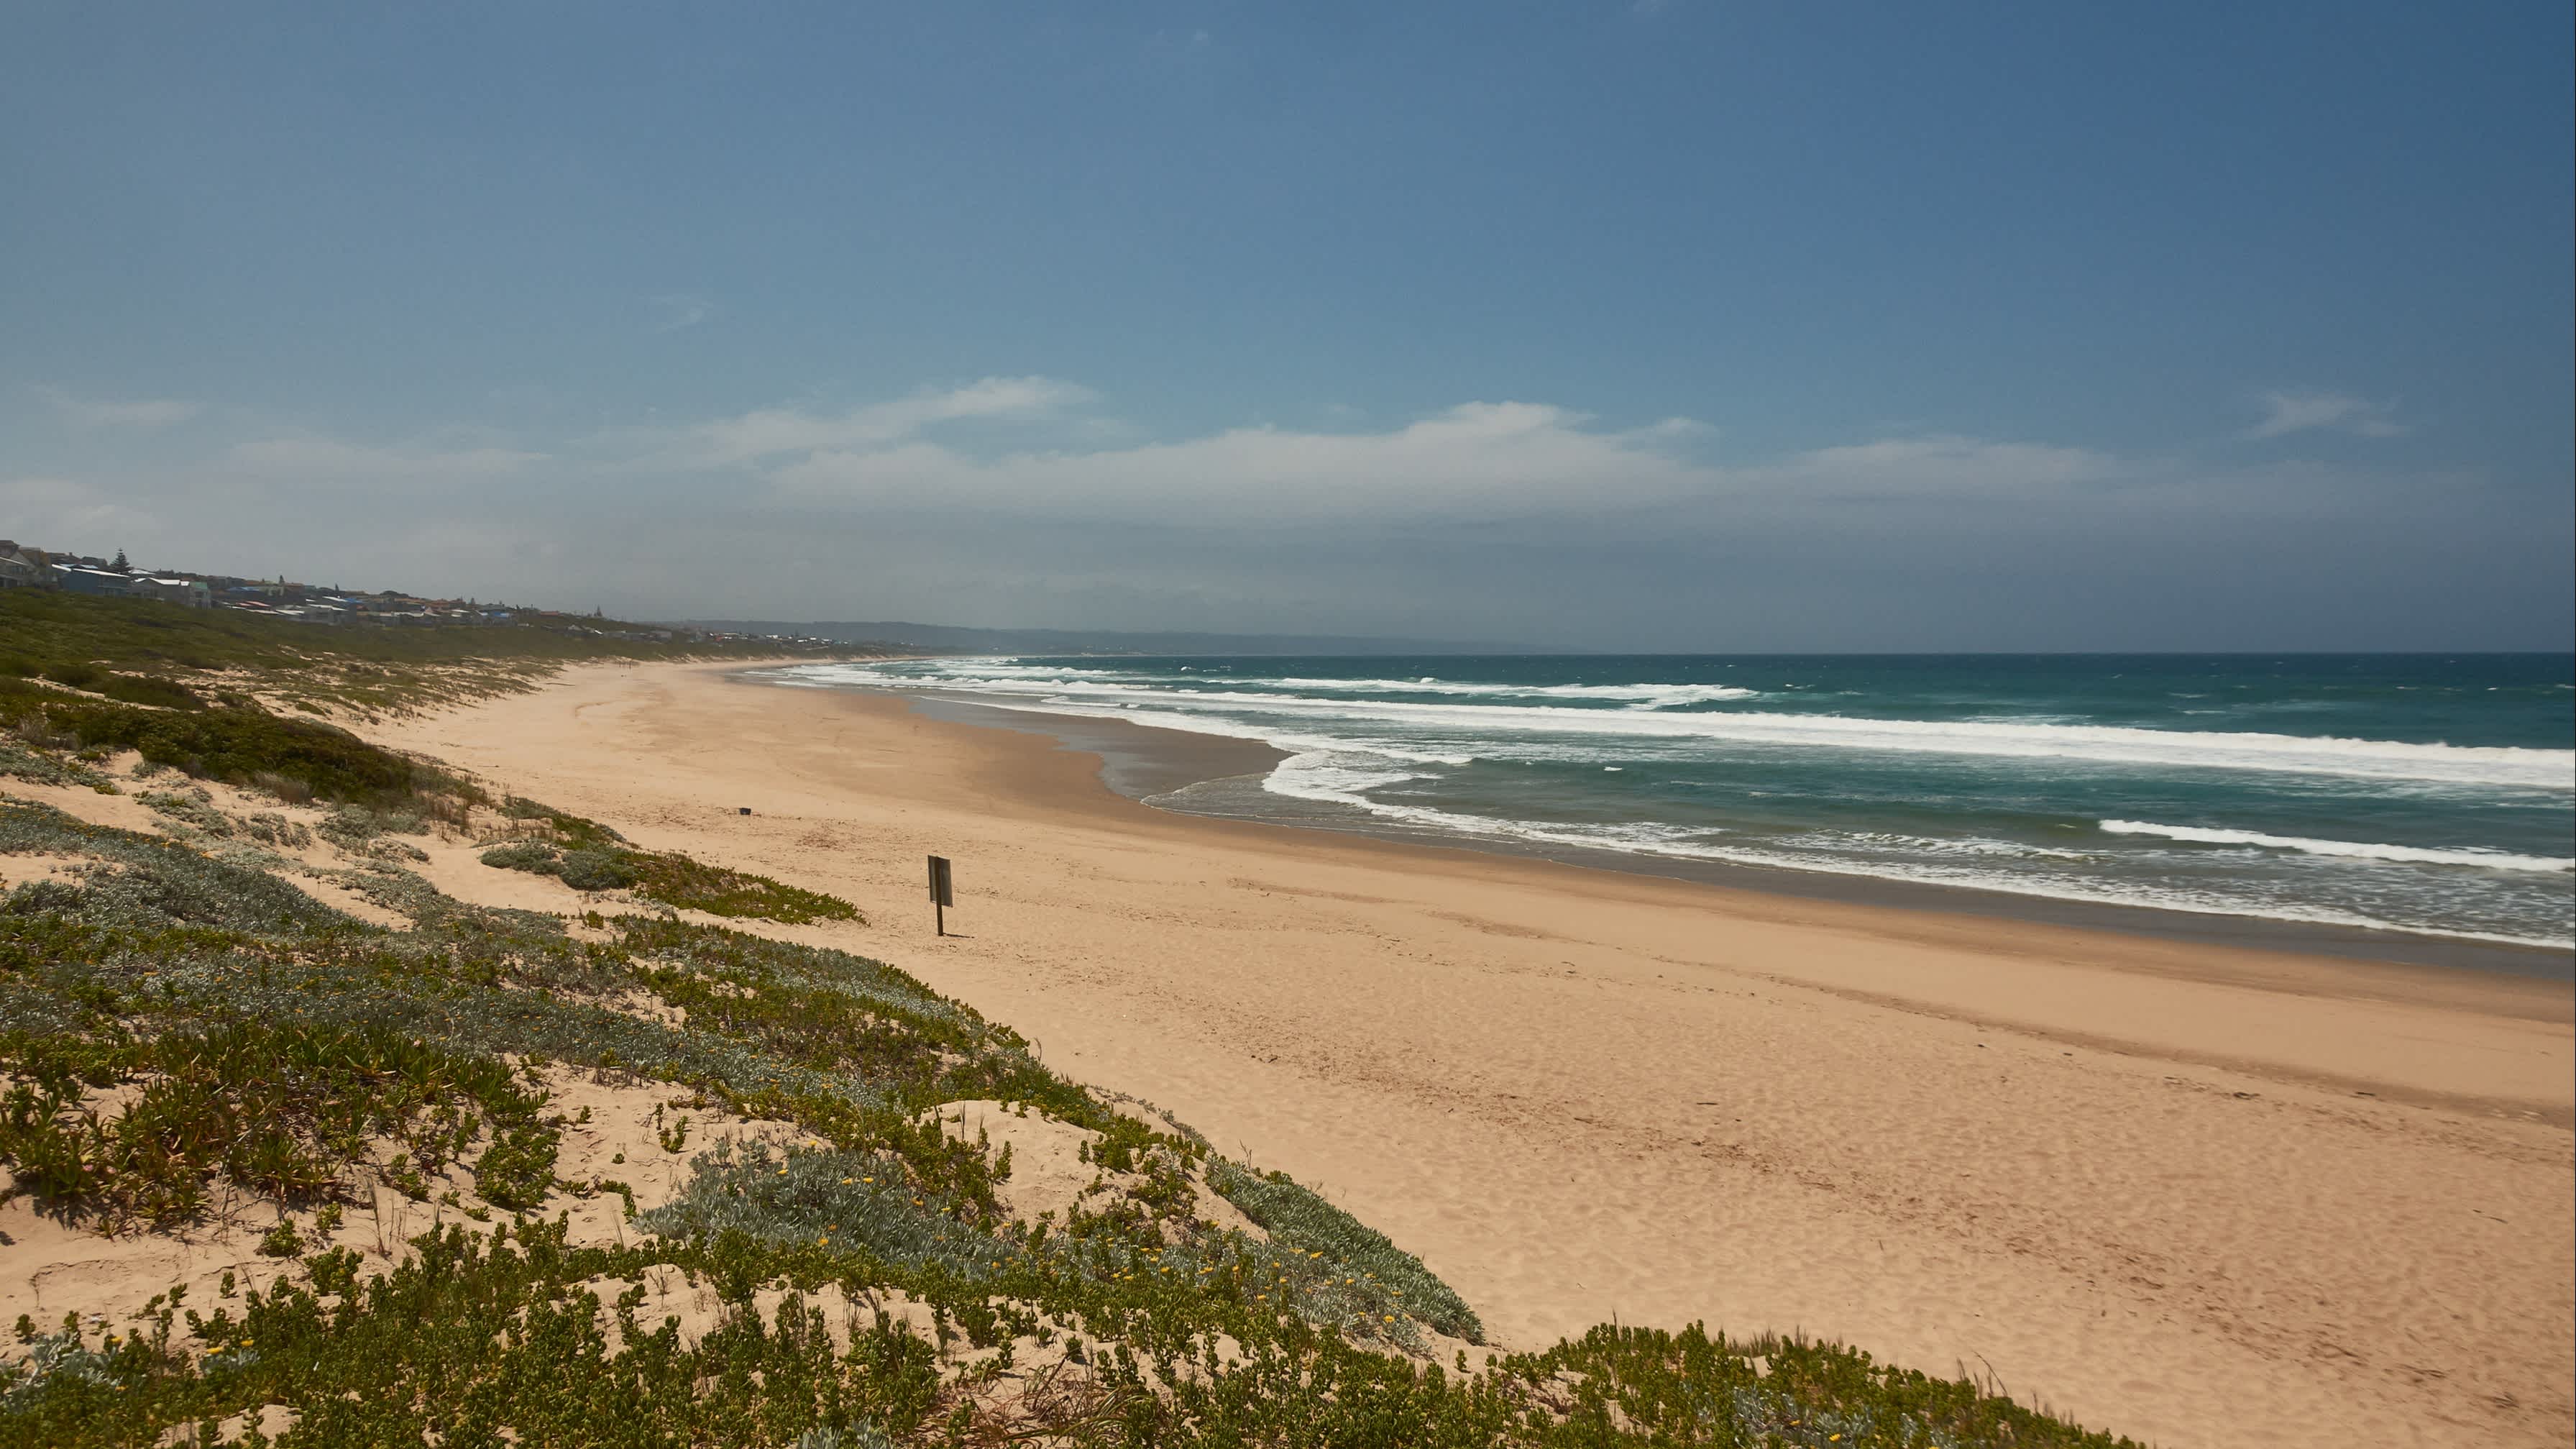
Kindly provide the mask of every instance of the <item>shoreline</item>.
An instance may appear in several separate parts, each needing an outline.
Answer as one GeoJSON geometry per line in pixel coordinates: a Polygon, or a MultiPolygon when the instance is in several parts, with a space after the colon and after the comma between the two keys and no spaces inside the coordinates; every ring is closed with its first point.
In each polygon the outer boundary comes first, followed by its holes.
{"type": "MultiPolygon", "coordinates": [[[[1034,1040],[1048,1063],[1171,1111],[1247,1162],[1287,1169],[1424,1259],[1512,1346],[1541,1345],[1600,1322],[1810,1332],[1928,1372],[1980,1364],[2087,1423],[2167,1446],[2559,1443],[2576,1427],[2575,992],[2535,978],[2214,947],[1992,918],[1839,904],[1520,857],[1158,811],[1112,792],[1095,757],[1034,732],[944,722],[884,694],[742,688],[723,665],[576,669],[537,690],[367,731],[616,827],[633,839],[849,898],[870,922],[765,931],[886,960],[1034,1040]],[[924,850],[957,860],[956,935],[934,939],[920,878],[924,850]]],[[[511,875],[532,909],[578,909],[560,885],[511,875]]]]}
{"type": "Polygon", "coordinates": [[[1098,755],[1102,784],[1118,796],[1166,813],[1327,832],[1394,843],[1550,862],[1593,870],[1698,883],[1728,890],[1876,909],[1937,913],[2142,937],[2196,946],[2266,951],[2425,969],[2478,971],[2558,983],[2576,983],[2576,952],[2406,931],[2066,898],[1869,875],[1695,860],[1404,828],[1366,815],[1261,796],[1262,812],[1235,803],[1259,796],[1258,776],[1288,755],[1267,743],[1104,717],[1003,707],[922,690],[874,690],[779,684],[745,668],[731,676],[744,684],[775,688],[801,688],[900,699],[931,719],[1051,737],[1061,748],[1098,755]]]}

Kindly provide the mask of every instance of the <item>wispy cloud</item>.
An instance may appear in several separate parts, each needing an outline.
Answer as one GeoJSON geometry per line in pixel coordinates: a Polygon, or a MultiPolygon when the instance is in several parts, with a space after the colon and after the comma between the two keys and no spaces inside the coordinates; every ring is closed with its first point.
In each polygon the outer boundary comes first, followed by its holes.
{"type": "Polygon", "coordinates": [[[2038,497],[2148,471],[2143,465],[2092,450],[2023,442],[2001,442],[1951,435],[1930,435],[1820,448],[1736,472],[1740,478],[1850,501],[1872,498],[1949,499],[2038,497]]]}
{"type": "Polygon", "coordinates": [[[1089,390],[1056,379],[991,377],[958,387],[917,392],[904,398],[825,414],[798,408],[763,409],[690,427],[661,447],[663,463],[680,466],[725,466],[827,450],[871,449],[905,441],[940,423],[974,420],[1027,422],[1059,417],[1092,399],[1089,390]]]}
{"type": "Polygon", "coordinates": [[[204,403],[172,399],[108,399],[86,398],[55,386],[36,389],[52,409],[70,425],[84,429],[124,428],[156,431],[189,421],[204,411],[204,403]]]}
{"type": "Polygon", "coordinates": [[[2268,391],[2260,399],[2267,416],[2246,434],[2250,438],[2265,439],[2314,430],[2330,430],[2371,438],[2401,437],[2408,429],[2389,418],[2386,406],[2347,394],[2315,389],[2268,391]]]}
{"type": "Polygon", "coordinates": [[[693,293],[675,292],[652,295],[647,301],[655,316],[655,330],[661,332],[676,332],[700,325],[716,315],[720,309],[709,298],[693,293]]]}

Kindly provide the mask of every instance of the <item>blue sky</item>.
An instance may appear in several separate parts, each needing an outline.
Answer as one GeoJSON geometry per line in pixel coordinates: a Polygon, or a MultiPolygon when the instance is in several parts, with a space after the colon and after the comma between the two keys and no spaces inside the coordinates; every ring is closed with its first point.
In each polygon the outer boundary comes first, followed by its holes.
{"type": "Polygon", "coordinates": [[[19,3],[0,26],[0,533],[163,564],[475,594],[635,614],[1380,632],[1670,649],[2571,647],[2571,439],[2571,22],[2566,5],[1767,6],[1665,4],[204,7],[19,3]]]}

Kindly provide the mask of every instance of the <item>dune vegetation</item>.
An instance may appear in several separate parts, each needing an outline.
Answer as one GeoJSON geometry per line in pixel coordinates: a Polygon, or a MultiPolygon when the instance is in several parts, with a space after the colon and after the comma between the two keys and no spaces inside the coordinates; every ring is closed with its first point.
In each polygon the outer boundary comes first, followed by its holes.
{"type": "Polygon", "coordinates": [[[0,694],[19,797],[1,801],[0,1140],[9,1254],[60,1246],[111,1264],[137,1244],[184,1241],[220,1275],[134,1276],[125,1298],[46,1318],[21,1314],[0,1357],[0,1447],[231,1443],[332,1446],[1437,1445],[2119,1445],[1962,1380],[1926,1377],[1840,1345],[1611,1324],[1537,1352],[1490,1346],[1474,1309],[1414,1255],[1284,1174],[1229,1159],[1172,1116],[1053,1072],[1019,1034],[878,960],[761,935],[760,921],[857,921],[835,897],[633,846],[613,830],[251,703],[146,703],[53,678],[0,694]],[[495,871],[531,872],[576,895],[557,913],[471,905],[430,882],[419,845],[453,839],[495,871]],[[106,825],[75,805],[113,791],[152,828],[106,825]]]}
{"type": "Polygon", "coordinates": [[[602,619],[553,619],[537,622],[327,626],[230,610],[191,609],[154,601],[89,597],[46,590],[0,590],[0,677],[40,680],[111,699],[186,710],[224,704],[259,704],[297,714],[337,711],[361,718],[531,688],[563,665],[592,661],[750,658],[800,654],[868,654],[867,645],[802,646],[774,640],[658,639],[656,627],[602,619]]]}

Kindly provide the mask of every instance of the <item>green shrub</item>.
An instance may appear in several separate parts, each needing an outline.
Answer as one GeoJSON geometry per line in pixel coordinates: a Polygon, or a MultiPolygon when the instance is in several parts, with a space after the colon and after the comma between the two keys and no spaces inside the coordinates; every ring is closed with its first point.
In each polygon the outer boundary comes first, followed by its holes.
{"type": "Polygon", "coordinates": [[[233,833],[232,823],[207,800],[196,796],[171,792],[146,792],[137,797],[140,803],[157,813],[217,836],[227,836],[233,833]]]}
{"type": "Polygon", "coordinates": [[[161,677],[124,674],[108,675],[95,689],[109,698],[139,704],[179,710],[203,710],[206,702],[183,685],[161,677]]]}
{"type": "Polygon", "coordinates": [[[547,1123],[526,1118],[503,1130],[475,1165],[477,1191],[495,1205],[516,1210],[539,1206],[554,1185],[554,1169],[559,1144],[560,1130],[547,1123]]]}
{"type": "Polygon", "coordinates": [[[0,693],[0,715],[23,730],[31,720],[40,729],[65,735],[82,745],[138,750],[147,761],[246,786],[262,775],[295,780],[317,796],[344,801],[399,806],[421,791],[472,796],[480,793],[444,771],[376,747],[337,727],[315,721],[283,719],[254,709],[229,708],[190,713],[113,703],[0,693]]]}
{"type": "Polygon", "coordinates": [[[554,871],[569,886],[581,891],[602,891],[626,888],[637,883],[638,873],[627,861],[633,853],[604,850],[577,849],[564,853],[554,871]]]}
{"type": "MultiPolygon", "coordinates": [[[[544,1099],[517,1087],[507,1066],[497,1060],[458,1055],[384,1027],[294,1025],[241,1024],[169,1035],[127,1049],[116,1058],[117,1077],[141,1079],[140,1094],[113,1115],[81,1108],[75,1083],[63,1078],[18,1083],[0,1102],[0,1158],[45,1209],[113,1233],[140,1224],[163,1228],[190,1220],[204,1208],[206,1185],[219,1171],[235,1186],[282,1205],[341,1197],[374,1139],[392,1138],[426,1171],[457,1161],[490,1122],[525,1130],[544,1099]]],[[[523,1179],[540,1145],[548,1171],[554,1158],[551,1136],[514,1135],[504,1169],[523,1179]]]]}
{"type": "Polygon", "coordinates": [[[551,846],[529,842],[519,842],[492,847],[482,852],[479,859],[486,866],[543,874],[554,874],[559,868],[559,853],[551,846]]]}
{"type": "Polygon", "coordinates": [[[108,776],[82,761],[65,757],[51,750],[25,747],[0,738],[0,774],[40,784],[62,786],[86,786],[94,789],[115,788],[108,776]]]}
{"type": "Polygon", "coordinates": [[[1443,1332],[1476,1344],[1483,1341],[1482,1325],[1470,1308],[1414,1256],[1401,1250],[1380,1233],[1283,1174],[1254,1172],[1219,1159],[1209,1164],[1208,1185],[1271,1234],[1272,1240],[1292,1253],[1318,1253],[1384,1282],[1412,1315],[1443,1332]]]}
{"type": "Polygon", "coordinates": [[[729,917],[759,917],[796,925],[818,920],[864,921],[857,909],[843,899],[783,884],[770,878],[701,863],[678,853],[641,851],[624,845],[624,838],[606,825],[513,797],[504,801],[501,812],[517,820],[547,820],[553,838],[548,841],[511,841],[487,849],[480,858],[489,866],[558,876],[577,890],[592,891],[632,888],[638,896],[673,907],[729,917]]]}

